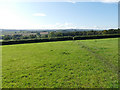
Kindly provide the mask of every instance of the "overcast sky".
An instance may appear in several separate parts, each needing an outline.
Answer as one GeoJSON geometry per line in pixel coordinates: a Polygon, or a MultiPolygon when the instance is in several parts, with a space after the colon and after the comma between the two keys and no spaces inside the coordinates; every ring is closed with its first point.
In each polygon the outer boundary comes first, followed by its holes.
{"type": "Polygon", "coordinates": [[[7,0],[2,1],[2,0],[0,2],[0,29],[59,29],[78,28],[82,29],[80,28],[86,29],[84,28],[91,29],[102,29],[117,28],[118,26],[118,5],[117,0],[97,0],[97,2],[93,2],[96,0],[85,0],[83,3],[82,1],[84,0],[63,0],[63,2],[52,2],[54,1],[48,2],[44,2],[41,0],[19,1],[20,0],[13,1],[15,0],[11,0],[11,2],[6,2],[7,0]]]}

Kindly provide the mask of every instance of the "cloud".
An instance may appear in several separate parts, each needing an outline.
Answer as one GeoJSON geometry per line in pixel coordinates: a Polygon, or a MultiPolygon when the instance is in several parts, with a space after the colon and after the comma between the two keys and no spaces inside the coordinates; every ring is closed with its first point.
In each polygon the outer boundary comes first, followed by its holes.
{"type": "Polygon", "coordinates": [[[53,25],[53,28],[63,29],[67,29],[76,28],[76,25],[72,23],[68,22],[64,22],[66,23],[55,23],[57,24],[53,25]]]}
{"type": "MultiPolygon", "coordinates": [[[[82,25],[75,25],[76,24],[70,23],[70,22],[64,22],[64,23],[55,23],[55,24],[38,24],[38,25],[31,25],[32,27],[31,27],[32,29],[98,29],[99,30],[99,29],[110,29],[110,28],[116,28],[111,25],[108,26],[82,26],[82,25]]],[[[30,27],[29,27],[30,28],[30,27]]]]}
{"type": "Polygon", "coordinates": [[[107,2],[111,3],[115,2],[119,2],[119,0],[63,0],[65,1],[73,3],[80,2],[107,2]]]}
{"type": "Polygon", "coordinates": [[[65,0],[65,1],[73,3],[73,4],[79,2],[97,2],[110,3],[115,3],[120,1],[118,0],[65,0]]]}
{"type": "Polygon", "coordinates": [[[61,23],[49,24],[39,24],[41,25],[37,24],[39,25],[34,25],[34,30],[35,28],[38,29],[67,29],[76,28],[74,24],[66,22],[65,23],[61,23]]]}
{"type": "Polygon", "coordinates": [[[119,0],[0,0],[0,2],[69,2],[73,3],[80,2],[99,2],[110,3],[119,2],[119,0]]]}
{"type": "Polygon", "coordinates": [[[108,3],[112,3],[119,2],[119,0],[100,0],[101,2],[108,3]]]}
{"type": "Polygon", "coordinates": [[[48,24],[34,24],[27,22],[23,22],[25,23],[19,22],[21,23],[18,23],[14,24],[16,23],[6,24],[2,25],[2,22],[0,25],[0,29],[28,29],[26,30],[31,29],[99,29],[97,30],[102,29],[109,29],[114,28],[112,29],[116,28],[114,29],[118,28],[111,25],[107,26],[88,26],[76,25],[72,23],[67,22],[63,23],[48,24]]]}
{"type": "Polygon", "coordinates": [[[77,2],[74,0],[65,0],[68,2],[75,4],[77,2]]]}
{"type": "Polygon", "coordinates": [[[42,13],[34,13],[33,16],[46,16],[46,14],[42,13]]]}

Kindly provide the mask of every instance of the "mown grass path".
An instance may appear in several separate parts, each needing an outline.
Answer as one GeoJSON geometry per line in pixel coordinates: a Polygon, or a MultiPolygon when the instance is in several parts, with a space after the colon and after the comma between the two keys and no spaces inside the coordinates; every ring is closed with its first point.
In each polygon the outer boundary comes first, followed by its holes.
{"type": "MultiPolygon", "coordinates": [[[[94,56],[96,57],[96,59],[101,61],[106,67],[107,68],[116,73],[118,73],[118,66],[116,66],[112,63],[108,61],[108,58],[104,57],[104,54],[103,56],[98,54],[97,55],[97,51],[92,49],[88,46],[81,42],[79,42],[78,45],[79,45],[83,48],[84,48],[88,51],[94,56]]],[[[96,47],[93,48],[98,49],[96,47]]]]}

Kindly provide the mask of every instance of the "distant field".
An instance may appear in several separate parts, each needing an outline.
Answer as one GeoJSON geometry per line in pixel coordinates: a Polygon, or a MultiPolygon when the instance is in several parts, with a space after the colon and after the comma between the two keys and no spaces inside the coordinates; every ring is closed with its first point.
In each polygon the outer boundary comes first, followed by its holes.
{"type": "Polygon", "coordinates": [[[37,88],[56,88],[54,87],[61,88],[76,88],[80,87],[85,88],[118,88],[118,77],[117,73],[118,63],[118,38],[112,38],[110,39],[103,39],[85,40],[65,41],[54,42],[36,43],[28,44],[10,45],[2,46],[2,66],[3,80],[2,87],[5,88],[17,88],[15,87],[24,88],[32,87],[37,88]]]}

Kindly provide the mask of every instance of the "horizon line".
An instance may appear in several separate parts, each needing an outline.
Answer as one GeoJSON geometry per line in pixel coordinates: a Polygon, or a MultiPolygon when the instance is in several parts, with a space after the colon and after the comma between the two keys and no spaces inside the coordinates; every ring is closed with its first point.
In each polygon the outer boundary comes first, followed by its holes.
{"type": "MultiPolygon", "coordinates": [[[[3,28],[5,29],[0,29],[1,30],[61,30],[66,29],[64,30],[71,29],[82,29],[91,30],[89,29],[93,30],[106,30],[99,28],[100,29],[96,28],[59,28],[55,29],[57,28],[51,29],[47,28],[49,29],[40,29],[42,28],[38,29],[13,29],[9,28],[11,29],[3,28]]],[[[105,29],[107,30],[112,29],[119,29],[117,28],[107,28],[105,29]]]]}

